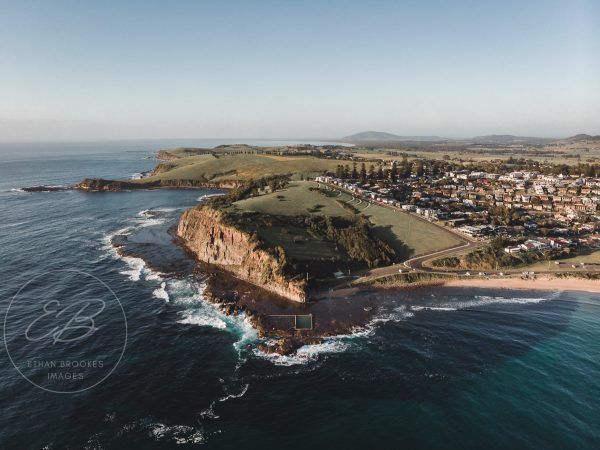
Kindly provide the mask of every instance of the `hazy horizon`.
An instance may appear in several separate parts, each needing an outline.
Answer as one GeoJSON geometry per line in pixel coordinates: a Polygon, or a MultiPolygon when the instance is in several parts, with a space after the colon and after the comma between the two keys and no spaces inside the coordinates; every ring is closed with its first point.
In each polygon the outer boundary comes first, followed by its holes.
{"type": "Polygon", "coordinates": [[[174,5],[149,2],[89,4],[61,1],[45,3],[4,2],[0,25],[0,142],[83,141],[147,139],[335,139],[371,129],[403,136],[435,135],[454,139],[493,134],[561,138],[583,133],[600,135],[600,3],[592,0],[504,2],[455,1],[396,2],[382,1],[283,2],[267,1],[178,2],[174,5]]]}

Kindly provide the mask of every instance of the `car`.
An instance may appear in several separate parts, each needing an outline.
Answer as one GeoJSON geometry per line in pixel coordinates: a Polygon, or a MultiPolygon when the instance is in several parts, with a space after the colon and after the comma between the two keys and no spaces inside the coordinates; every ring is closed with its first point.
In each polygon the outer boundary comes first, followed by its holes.
{"type": "Polygon", "coordinates": [[[465,275],[465,276],[469,276],[472,274],[470,272],[466,272],[465,275]]]}
{"type": "Polygon", "coordinates": [[[399,269],[398,272],[399,273],[403,273],[403,269],[399,269]]]}

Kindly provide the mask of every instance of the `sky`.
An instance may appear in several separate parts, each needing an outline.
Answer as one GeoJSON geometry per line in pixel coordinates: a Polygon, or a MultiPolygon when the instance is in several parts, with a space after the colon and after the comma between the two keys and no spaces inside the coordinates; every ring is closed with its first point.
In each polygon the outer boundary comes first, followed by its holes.
{"type": "Polygon", "coordinates": [[[371,129],[405,135],[436,135],[458,137],[493,134],[563,137],[579,133],[600,134],[600,0],[442,1],[226,0],[164,1],[68,1],[0,0],[0,141],[78,140],[154,138],[333,138],[371,129]]]}

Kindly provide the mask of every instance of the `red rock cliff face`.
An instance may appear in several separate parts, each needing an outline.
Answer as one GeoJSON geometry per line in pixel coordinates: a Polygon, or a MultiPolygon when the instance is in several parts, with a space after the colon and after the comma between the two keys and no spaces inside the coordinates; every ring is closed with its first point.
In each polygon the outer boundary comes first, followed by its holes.
{"type": "Polygon", "coordinates": [[[264,250],[257,248],[257,244],[249,234],[231,225],[224,224],[221,219],[221,213],[207,206],[197,209],[186,210],[180,219],[177,231],[178,236],[184,240],[185,244],[196,256],[201,261],[218,266],[240,278],[277,294],[295,301],[306,302],[306,284],[304,280],[288,280],[281,272],[281,265],[275,257],[264,250]]]}

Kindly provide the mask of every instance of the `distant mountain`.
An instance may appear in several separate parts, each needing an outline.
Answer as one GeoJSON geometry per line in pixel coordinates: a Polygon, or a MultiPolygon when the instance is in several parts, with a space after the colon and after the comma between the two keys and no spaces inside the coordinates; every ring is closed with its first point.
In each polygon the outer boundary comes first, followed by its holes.
{"type": "Polygon", "coordinates": [[[467,140],[473,143],[480,144],[507,145],[510,144],[541,144],[548,143],[554,141],[554,139],[547,138],[533,137],[528,137],[509,135],[487,135],[483,136],[477,136],[471,139],[467,140]]]}
{"type": "Polygon", "coordinates": [[[566,141],[575,142],[582,141],[600,141],[600,135],[593,136],[588,134],[578,134],[565,139],[563,140],[566,141]]]}
{"type": "Polygon", "coordinates": [[[366,131],[344,137],[343,140],[353,142],[366,142],[383,141],[387,142],[396,141],[444,141],[448,139],[437,136],[401,136],[386,132],[370,131],[366,131]]]}

